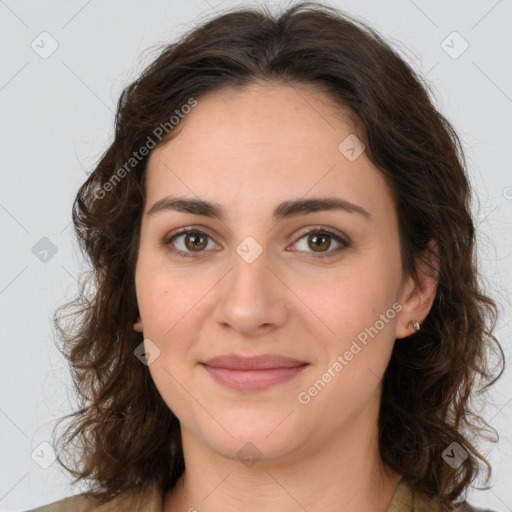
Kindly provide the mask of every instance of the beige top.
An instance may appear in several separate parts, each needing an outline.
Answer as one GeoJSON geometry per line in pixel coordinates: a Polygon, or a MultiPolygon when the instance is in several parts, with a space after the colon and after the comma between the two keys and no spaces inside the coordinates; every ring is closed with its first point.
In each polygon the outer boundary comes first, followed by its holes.
{"type": "MultiPolygon", "coordinates": [[[[145,493],[123,492],[110,501],[100,506],[95,506],[90,499],[81,494],[65,498],[61,500],[26,512],[113,512],[117,511],[136,512],[162,512],[163,504],[163,498],[156,486],[151,488],[145,493]]],[[[419,497],[410,486],[401,480],[389,506],[387,512],[439,512],[439,510],[419,497]]],[[[453,512],[487,512],[481,509],[474,508],[467,504],[463,504],[453,512]]]]}

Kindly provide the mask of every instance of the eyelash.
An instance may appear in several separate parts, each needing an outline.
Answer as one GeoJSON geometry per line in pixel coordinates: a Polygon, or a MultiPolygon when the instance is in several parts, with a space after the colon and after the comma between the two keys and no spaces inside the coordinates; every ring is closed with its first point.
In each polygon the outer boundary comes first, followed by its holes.
{"type": "MultiPolygon", "coordinates": [[[[340,246],[334,249],[324,253],[313,253],[315,256],[306,256],[306,258],[311,259],[328,258],[333,257],[345,249],[351,247],[352,243],[347,239],[341,237],[334,231],[329,228],[323,227],[318,227],[310,230],[300,236],[297,241],[298,241],[312,234],[328,235],[340,243],[340,246]]],[[[195,228],[184,228],[178,232],[164,238],[162,245],[168,249],[173,245],[173,241],[180,236],[188,234],[197,234],[204,235],[211,239],[211,237],[205,232],[195,228]]],[[[187,258],[195,258],[201,256],[193,256],[194,252],[187,252],[174,248],[170,248],[171,252],[178,257],[187,258]]],[[[199,251],[198,255],[205,251],[199,251]]]]}

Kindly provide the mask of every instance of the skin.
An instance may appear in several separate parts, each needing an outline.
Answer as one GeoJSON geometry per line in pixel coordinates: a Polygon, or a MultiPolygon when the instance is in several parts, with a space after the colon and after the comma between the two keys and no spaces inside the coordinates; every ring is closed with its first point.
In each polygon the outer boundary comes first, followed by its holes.
{"type": "Polygon", "coordinates": [[[415,333],[411,322],[424,320],[433,304],[436,283],[422,273],[417,283],[402,274],[396,210],[381,173],[371,163],[364,152],[352,162],[337,147],[354,129],[347,116],[324,96],[305,86],[254,84],[245,88],[229,88],[203,96],[181,124],[179,136],[152,151],[147,165],[146,198],[135,278],[140,317],[133,327],[161,351],[148,368],[162,398],[180,420],[186,471],[164,498],[164,512],[179,510],[224,511],[386,511],[401,477],[385,466],[379,456],[377,423],[382,380],[395,340],[415,333]],[[296,378],[259,392],[237,392],[216,383],[199,362],[230,351],[243,354],[279,354],[310,363],[296,378]],[[396,302],[402,309],[381,329],[307,405],[299,402],[297,396],[312,386],[364,330],[375,323],[396,302]],[[340,197],[365,208],[373,218],[344,211],[321,211],[273,222],[272,211],[281,201],[310,197],[340,197]],[[220,203],[226,211],[225,221],[184,212],[167,211],[148,217],[148,209],[158,200],[170,194],[220,203]],[[333,255],[322,259],[308,240],[308,231],[326,226],[349,238],[353,245],[335,253],[340,244],[332,237],[322,250],[333,255]],[[192,226],[206,233],[208,246],[195,250],[184,234],[166,247],[159,242],[180,228],[192,226]],[[251,264],[238,255],[235,249],[250,235],[264,251],[251,264]],[[236,454],[249,441],[262,457],[250,468],[236,454]],[[172,253],[172,247],[186,251],[193,257],[181,258],[172,253]]]}

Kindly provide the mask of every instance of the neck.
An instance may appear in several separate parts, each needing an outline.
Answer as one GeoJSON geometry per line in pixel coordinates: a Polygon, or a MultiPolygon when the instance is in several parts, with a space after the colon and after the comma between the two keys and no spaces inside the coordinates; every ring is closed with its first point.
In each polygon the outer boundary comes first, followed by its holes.
{"type": "Polygon", "coordinates": [[[177,510],[201,510],[231,512],[245,511],[250,512],[313,510],[355,512],[366,510],[386,512],[401,478],[383,464],[379,456],[376,407],[370,407],[351,424],[330,439],[323,438],[320,445],[311,445],[297,454],[277,460],[263,458],[249,468],[239,461],[224,457],[212,450],[193,434],[182,426],[182,440],[186,470],[164,499],[164,512],[173,512],[177,510]]]}

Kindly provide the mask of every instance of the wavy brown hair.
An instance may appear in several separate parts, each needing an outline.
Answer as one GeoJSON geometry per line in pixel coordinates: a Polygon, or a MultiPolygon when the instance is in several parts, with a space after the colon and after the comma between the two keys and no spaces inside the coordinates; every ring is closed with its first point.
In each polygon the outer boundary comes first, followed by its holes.
{"type": "Polygon", "coordinates": [[[103,503],[125,490],[157,485],[164,492],[172,487],[184,470],[179,421],[160,396],[145,365],[133,354],[144,338],[131,328],[138,315],[134,279],[142,213],[145,205],[144,182],[148,154],[142,157],[138,152],[150,139],[158,145],[175,137],[186,120],[184,104],[225,87],[265,83],[308,86],[323,93],[352,116],[369,160],[383,173],[397,208],[403,275],[417,278],[420,264],[438,280],[435,301],[419,332],[404,340],[396,340],[389,365],[384,375],[379,423],[379,441],[382,460],[424,497],[435,500],[447,511],[485,468],[489,482],[491,466],[475,447],[477,438],[496,432],[476,413],[475,400],[504,372],[504,352],[493,334],[498,314],[496,303],[485,293],[476,258],[475,226],[471,213],[471,190],[461,143],[450,123],[432,104],[429,86],[386,41],[368,25],[328,5],[303,1],[275,15],[266,6],[239,8],[212,18],[163,48],[137,79],[123,90],[117,105],[114,139],[76,195],[72,213],[76,236],[91,268],[81,279],[77,298],[59,307],[53,319],[63,346],[59,348],[69,362],[80,409],[58,420],[73,419],[54,445],[62,446],[57,460],[75,477],[73,482],[88,481],[90,497],[103,503]],[[442,452],[455,441],[469,454],[456,470],[444,461],[442,452]],[[164,136],[156,137],[158,127],[167,126],[164,136]],[[63,461],[60,452],[71,454],[71,462],[63,461]],[[179,121],[174,128],[168,122],[173,115],[179,121]],[[431,251],[431,242],[437,243],[438,251],[431,251]]]}

